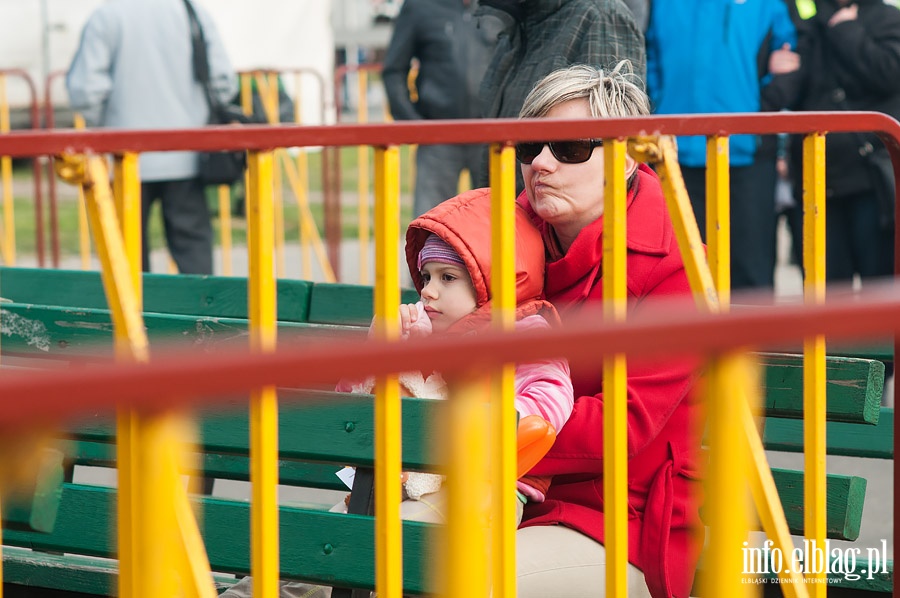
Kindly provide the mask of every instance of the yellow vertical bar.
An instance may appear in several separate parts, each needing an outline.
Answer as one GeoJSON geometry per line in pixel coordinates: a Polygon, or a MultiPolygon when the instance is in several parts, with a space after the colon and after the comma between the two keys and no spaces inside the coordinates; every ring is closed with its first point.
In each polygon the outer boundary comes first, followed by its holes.
{"type": "MultiPolygon", "coordinates": [[[[749,525],[749,515],[746,502],[746,485],[747,443],[734,440],[733,431],[741,425],[741,406],[748,400],[743,397],[738,401],[720,401],[724,391],[743,395],[749,392],[746,385],[754,383],[747,376],[745,357],[737,353],[715,357],[708,369],[709,392],[707,404],[710,430],[710,469],[707,486],[710,497],[710,539],[714,544],[715,562],[705,583],[705,596],[745,595],[748,586],[743,583],[742,548],[749,525]]],[[[730,308],[730,211],[729,138],[725,136],[709,136],[707,141],[706,198],[706,232],[709,267],[718,297],[718,311],[727,312],[730,308]]]]}
{"type": "Polygon", "coordinates": [[[222,272],[224,276],[232,276],[232,232],[231,209],[230,187],[226,185],[219,185],[217,189],[219,215],[220,239],[222,262],[222,272]]]}
{"type": "Polygon", "coordinates": [[[446,571],[442,578],[446,591],[438,595],[450,597],[485,598],[490,597],[489,576],[489,559],[486,554],[491,539],[488,531],[490,510],[484,498],[494,493],[512,492],[510,488],[492,487],[488,482],[489,421],[490,381],[484,377],[471,377],[450,382],[450,399],[448,403],[447,433],[445,437],[447,462],[447,490],[446,571]]]}
{"type": "MultiPolygon", "coordinates": [[[[825,387],[825,339],[822,335],[804,340],[804,526],[805,536],[815,547],[824,550],[826,534],[826,462],[825,451],[826,441],[825,410],[826,404],[825,387]]],[[[826,290],[825,267],[825,136],[814,132],[805,136],[803,143],[803,223],[804,301],[809,304],[824,303],[826,290]]],[[[825,598],[827,590],[825,571],[814,571],[806,576],[812,583],[810,594],[815,598],[825,598]]]]}
{"type": "MultiPolygon", "coordinates": [[[[307,218],[307,213],[299,209],[298,214],[299,219],[300,241],[302,252],[302,277],[307,280],[310,280],[312,276],[312,255],[311,242],[309,230],[310,227],[315,227],[315,223],[311,221],[306,222],[307,218]]],[[[297,157],[296,157],[298,176],[298,203],[305,206],[308,202],[309,181],[308,166],[308,156],[306,148],[299,148],[297,157]]]]}
{"type": "MultiPolygon", "coordinates": [[[[604,359],[603,367],[604,405],[604,518],[607,558],[606,597],[621,598],[627,595],[628,530],[627,457],[627,371],[625,355],[618,354],[604,359]]],[[[626,141],[617,139],[606,139],[604,143],[605,169],[603,229],[603,292],[605,316],[611,321],[625,320],[627,295],[626,282],[626,141]]]]}
{"type": "Polygon", "coordinates": [[[743,558],[749,514],[746,487],[747,444],[734,432],[742,426],[741,409],[746,406],[753,388],[758,382],[752,379],[746,357],[737,352],[717,357],[707,375],[707,392],[706,403],[709,414],[709,432],[710,458],[706,486],[708,494],[705,504],[708,511],[709,545],[704,557],[709,564],[704,566],[705,571],[702,595],[706,597],[731,596],[745,596],[752,584],[746,583],[743,558]]]}
{"type": "MultiPolygon", "coordinates": [[[[251,570],[253,578],[253,595],[263,597],[278,596],[279,543],[277,490],[278,474],[278,419],[276,391],[274,387],[265,387],[251,393],[250,415],[251,469],[252,496],[251,503],[251,570]]],[[[250,343],[253,351],[266,352],[274,350],[276,342],[276,301],[273,252],[272,152],[250,151],[248,155],[249,181],[247,200],[249,271],[250,343]]]]}
{"type": "Polygon", "coordinates": [[[141,190],[139,174],[139,154],[132,152],[127,152],[115,156],[114,167],[114,193],[121,232],[125,245],[125,254],[129,264],[133,283],[140,296],[142,264],[141,240],[141,190]]]}
{"type": "MultiPolygon", "coordinates": [[[[129,411],[120,411],[117,417],[117,440],[119,447],[117,457],[118,474],[121,486],[119,493],[119,521],[131,521],[131,525],[119,524],[119,546],[128,546],[132,552],[128,566],[136,565],[134,569],[124,574],[136,596],[144,590],[140,565],[144,561],[150,533],[141,504],[144,493],[144,481],[148,479],[141,465],[143,452],[143,427],[137,414],[129,411]]],[[[141,204],[138,154],[129,152],[115,156],[114,163],[113,192],[119,230],[123,244],[123,253],[114,259],[124,259],[137,302],[137,310],[141,309],[142,300],[141,259],[141,204]]],[[[130,355],[130,332],[120,327],[116,332],[117,343],[125,355],[130,355]]]]}
{"type": "MultiPolygon", "coordinates": [[[[78,216],[79,250],[82,269],[86,270],[90,269],[90,234],[83,187],[79,184],[78,189],[78,216]]],[[[74,122],[74,127],[79,130],[85,128],[85,122],[82,114],[76,113],[73,118],[74,122]]]]}
{"type": "Polygon", "coordinates": [[[181,481],[171,455],[176,452],[179,443],[177,419],[170,414],[140,415],[137,425],[139,442],[133,438],[137,466],[134,474],[139,490],[135,497],[138,506],[137,521],[139,532],[138,557],[135,561],[134,578],[135,597],[143,598],[178,595],[181,588],[178,574],[182,569],[179,531],[175,515],[173,503],[181,481]]]}
{"type": "MultiPolygon", "coordinates": [[[[15,266],[16,260],[16,248],[14,199],[12,185],[12,161],[10,156],[1,156],[0,161],[0,176],[2,176],[3,208],[3,226],[2,243],[0,243],[0,251],[3,263],[8,266],[15,266]]],[[[0,134],[8,134],[10,130],[10,121],[9,106],[7,96],[7,82],[5,74],[0,74],[0,134]]]]}
{"type": "MultiPolygon", "coordinates": [[[[417,170],[417,157],[418,145],[410,145],[409,148],[407,174],[408,172],[408,186],[409,192],[414,198],[416,184],[417,170]]],[[[417,214],[413,214],[414,217],[419,215],[417,214]]]]}
{"type": "MultiPolygon", "coordinates": [[[[298,211],[301,254],[302,279],[311,280],[312,274],[312,258],[310,246],[310,236],[304,221],[306,216],[302,209],[298,211]]],[[[296,159],[296,165],[299,179],[298,188],[296,192],[298,204],[304,205],[308,200],[309,179],[308,174],[308,155],[305,147],[299,147],[296,159]]],[[[295,112],[294,119],[296,124],[302,124],[302,85],[301,76],[298,72],[295,76],[295,112]]]]}
{"type": "Polygon", "coordinates": [[[253,113],[252,91],[252,75],[249,73],[241,73],[240,78],[240,90],[241,106],[243,111],[247,116],[253,113]]]}
{"type": "MultiPolygon", "coordinates": [[[[370,226],[369,219],[369,148],[365,146],[358,146],[358,227],[360,284],[369,285],[369,230],[370,226]]],[[[368,122],[367,71],[361,70],[357,71],[358,90],[358,122],[362,124],[368,122]]]]}
{"type": "MultiPolygon", "coordinates": [[[[95,157],[84,161],[76,160],[85,170],[83,176],[87,199],[86,203],[103,275],[103,281],[113,323],[117,359],[121,361],[146,361],[148,357],[147,339],[141,315],[140,287],[135,284],[109,183],[108,172],[104,160],[95,157]]],[[[137,466],[138,450],[137,418],[130,411],[120,410],[117,416],[117,457],[119,496],[117,503],[119,564],[119,595],[128,598],[137,596],[146,589],[146,580],[141,578],[139,564],[143,556],[145,522],[140,515],[140,472],[137,466]]],[[[57,161],[57,168],[64,169],[70,160],[62,159],[57,161]]],[[[150,580],[150,585],[156,584],[157,580],[150,580]]]]}
{"type": "MultiPolygon", "coordinates": [[[[401,474],[401,410],[399,384],[395,374],[376,379],[375,406],[376,431],[375,435],[376,581],[376,593],[387,598],[400,598],[402,594],[402,529],[400,519],[400,484],[397,483],[401,474]]],[[[381,339],[396,340],[399,336],[399,308],[400,304],[399,281],[399,155],[396,147],[375,148],[375,239],[376,261],[375,300],[376,336],[381,339]]]]}
{"type": "MultiPolygon", "coordinates": [[[[495,446],[488,452],[491,456],[491,477],[495,482],[491,504],[493,508],[492,543],[493,597],[516,597],[516,562],[515,543],[517,498],[514,491],[516,479],[516,423],[514,402],[515,394],[514,382],[515,370],[514,364],[505,364],[496,371],[491,402],[492,438],[496,439],[495,446]]],[[[515,214],[515,160],[513,146],[493,144],[490,153],[490,168],[492,212],[492,259],[491,290],[493,327],[502,330],[513,330],[515,325],[516,293],[515,214]]]]}
{"type": "Polygon", "coordinates": [[[321,239],[316,228],[314,218],[308,204],[306,190],[308,186],[302,189],[299,180],[299,176],[284,150],[276,150],[276,158],[281,158],[288,181],[297,198],[300,215],[300,224],[311,243],[325,278],[325,282],[335,282],[335,276],[321,239]]]}
{"type": "Polygon", "coordinates": [[[715,311],[718,304],[718,297],[707,260],[707,255],[684,183],[677,159],[677,151],[674,138],[670,136],[663,136],[656,139],[636,139],[632,150],[642,159],[657,162],[656,166],[681,253],[684,261],[685,268],[698,308],[705,311],[715,311]],[[657,146],[658,153],[653,152],[654,141],[657,146]]]}
{"type": "Polygon", "coordinates": [[[728,136],[711,136],[707,138],[706,201],[706,237],[708,245],[708,255],[709,265],[718,293],[719,304],[725,311],[730,302],[730,206],[729,141],[728,136]]]}
{"type": "MultiPolygon", "coordinates": [[[[285,229],[283,183],[282,165],[279,160],[273,160],[274,199],[274,218],[276,275],[282,278],[285,274],[285,229]]],[[[279,81],[277,73],[268,73],[268,82],[269,102],[271,109],[270,124],[277,126],[280,122],[279,91],[279,81]]]]}

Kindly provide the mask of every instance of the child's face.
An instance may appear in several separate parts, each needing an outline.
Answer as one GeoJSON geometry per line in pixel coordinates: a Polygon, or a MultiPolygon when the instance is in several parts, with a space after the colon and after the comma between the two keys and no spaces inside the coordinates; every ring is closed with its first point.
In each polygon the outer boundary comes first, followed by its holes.
{"type": "Polygon", "coordinates": [[[467,270],[459,266],[435,262],[428,262],[422,265],[421,275],[423,279],[424,286],[420,294],[426,313],[431,321],[433,331],[439,333],[444,331],[461,318],[473,312],[476,308],[476,294],[467,270]]]}

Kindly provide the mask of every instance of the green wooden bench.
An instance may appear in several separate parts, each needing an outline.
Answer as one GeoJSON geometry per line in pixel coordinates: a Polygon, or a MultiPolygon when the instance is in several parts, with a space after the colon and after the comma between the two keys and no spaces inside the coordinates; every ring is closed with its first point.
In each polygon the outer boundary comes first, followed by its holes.
{"type": "MultiPolygon", "coordinates": [[[[0,306],[5,312],[45,326],[47,343],[29,342],[29,331],[4,325],[2,352],[38,363],[43,358],[69,360],[109,358],[113,337],[98,274],[0,268],[0,295],[9,301],[0,306]]],[[[3,539],[8,544],[51,551],[45,554],[10,550],[4,552],[5,581],[12,586],[38,586],[108,595],[114,587],[115,563],[104,559],[115,554],[108,512],[96,522],[97,533],[79,535],[73,531],[114,499],[114,489],[88,487],[70,482],[64,486],[56,527],[50,534],[10,529],[3,539]],[[63,558],[51,552],[74,554],[63,558]],[[81,586],[67,577],[85,581],[81,586]]],[[[333,473],[343,465],[370,466],[373,441],[371,399],[316,390],[282,390],[279,475],[283,484],[334,489],[342,487],[333,473]]],[[[246,279],[145,275],[144,284],[146,324],[152,343],[176,338],[212,350],[220,343],[246,342],[246,279]]],[[[281,507],[283,576],[332,585],[370,588],[374,584],[371,518],[287,507],[281,507]]],[[[371,316],[372,288],[279,280],[279,338],[345,335],[349,339],[361,339],[371,316]]],[[[884,368],[878,361],[832,357],[828,363],[829,420],[863,435],[883,427],[886,415],[879,409],[884,368]]],[[[789,427],[802,412],[800,358],[764,353],[766,445],[783,451],[783,443],[797,437],[789,427]]],[[[214,570],[229,573],[246,574],[249,524],[233,525],[237,521],[249,521],[246,502],[199,496],[194,500],[204,508],[204,532],[214,570]]],[[[246,416],[237,400],[236,409],[227,414],[202,417],[202,471],[209,478],[248,480],[246,416]]],[[[852,540],[858,538],[866,481],[859,477],[830,475],[828,479],[828,537],[852,540]]],[[[104,421],[81,424],[59,445],[74,464],[114,466],[111,429],[104,421]]],[[[404,418],[419,417],[404,423],[404,458],[409,469],[427,469],[435,466],[427,448],[428,424],[440,404],[404,398],[404,418]]],[[[404,533],[410,536],[405,572],[407,589],[414,594],[428,589],[422,571],[428,555],[417,550],[427,533],[427,525],[406,523],[404,533]]],[[[792,532],[800,533],[802,522],[802,472],[775,471],[775,477],[792,532]]],[[[829,434],[829,450],[844,442],[844,433],[829,434]]]]}

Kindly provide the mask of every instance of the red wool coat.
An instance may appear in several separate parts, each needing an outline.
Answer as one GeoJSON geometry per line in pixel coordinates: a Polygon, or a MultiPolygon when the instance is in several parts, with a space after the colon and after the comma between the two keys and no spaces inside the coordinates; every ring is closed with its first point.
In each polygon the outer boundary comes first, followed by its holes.
{"type": "MultiPolygon", "coordinates": [[[[700,484],[699,477],[701,407],[692,390],[698,363],[695,359],[681,358],[651,365],[628,364],[628,442],[629,560],[643,571],[653,598],[688,597],[702,542],[702,525],[699,519],[700,484]]],[[[554,476],[545,502],[526,504],[523,526],[564,524],[602,543],[604,539],[603,502],[603,405],[602,364],[588,369],[571,368],[576,400],[573,414],[548,455],[532,470],[532,474],[554,476]]],[[[627,197],[627,287],[632,310],[639,308],[644,298],[691,293],[658,178],[649,168],[641,164],[635,184],[627,197]]],[[[602,302],[602,217],[582,230],[563,258],[547,263],[545,287],[547,299],[557,307],[563,319],[584,303],[602,302]]],[[[517,200],[526,207],[547,242],[555,243],[551,228],[533,213],[523,193],[517,200]]]]}

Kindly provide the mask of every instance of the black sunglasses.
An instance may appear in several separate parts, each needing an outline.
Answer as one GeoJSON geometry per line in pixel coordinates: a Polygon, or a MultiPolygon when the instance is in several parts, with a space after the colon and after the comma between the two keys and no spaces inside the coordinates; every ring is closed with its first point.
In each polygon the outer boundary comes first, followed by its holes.
{"type": "Polygon", "coordinates": [[[561,163],[572,164],[583,163],[590,159],[594,148],[603,146],[603,139],[580,139],[582,140],[537,142],[525,142],[517,143],[515,147],[515,153],[518,160],[523,164],[530,165],[543,149],[544,145],[548,145],[553,156],[561,163]]]}

